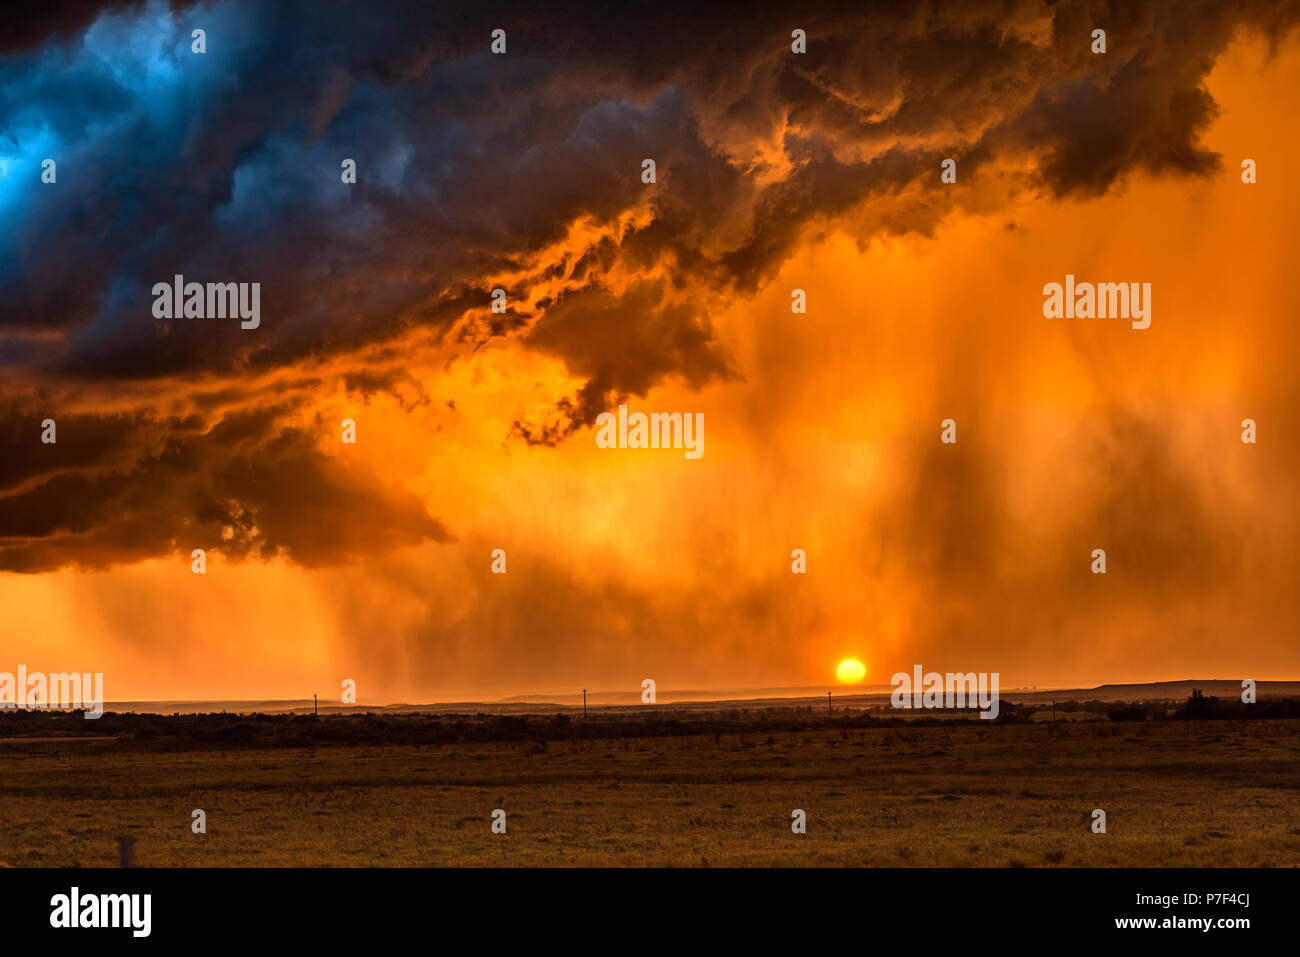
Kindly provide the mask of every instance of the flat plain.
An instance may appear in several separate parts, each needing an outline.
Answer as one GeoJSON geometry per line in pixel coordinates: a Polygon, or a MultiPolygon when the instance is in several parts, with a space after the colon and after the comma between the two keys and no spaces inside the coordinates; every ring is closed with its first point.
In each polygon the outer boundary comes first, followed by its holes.
{"type": "Polygon", "coordinates": [[[1011,724],[916,725],[777,731],[761,726],[734,733],[683,733],[662,737],[572,737],[564,740],[149,750],[118,740],[11,740],[0,745],[0,863],[16,866],[117,866],[119,836],[134,836],[137,866],[836,866],[1295,866],[1300,863],[1300,722],[1290,720],[1115,723],[1103,719],[1011,724]],[[493,834],[490,817],[498,807],[506,812],[506,834],[493,834]],[[192,810],[206,811],[206,834],[191,832],[192,810]],[[806,834],[790,830],[795,808],[806,811],[806,834]],[[1106,833],[1089,829],[1095,808],[1106,811],[1106,833]]]}

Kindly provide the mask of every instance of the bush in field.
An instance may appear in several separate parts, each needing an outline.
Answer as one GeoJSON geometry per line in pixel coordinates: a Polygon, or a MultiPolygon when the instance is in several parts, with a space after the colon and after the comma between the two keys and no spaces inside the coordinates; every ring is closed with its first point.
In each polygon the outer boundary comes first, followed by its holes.
{"type": "Polygon", "coordinates": [[[1130,706],[1112,706],[1107,713],[1110,720],[1117,722],[1141,722],[1146,720],[1148,716],[1147,709],[1141,705],[1134,705],[1130,706]]]}

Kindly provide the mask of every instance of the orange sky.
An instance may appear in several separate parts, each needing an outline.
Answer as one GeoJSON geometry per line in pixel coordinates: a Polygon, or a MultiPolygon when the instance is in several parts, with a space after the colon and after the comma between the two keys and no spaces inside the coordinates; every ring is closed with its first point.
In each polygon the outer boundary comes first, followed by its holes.
{"type": "MultiPolygon", "coordinates": [[[[678,451],[599,450],[587,425],[548,445],[523,442],[513,423],[546,424],[593,373],[547,336],[602,336],[599,325],[551,332],[544,308],[561,285],[546,267],[579,258],[604,236],[654,219],[649,207],[627,209],[623,225],[580,223],[526,264],[484,281],[531,288],[532,316],[514,335],[479,337],[472,331],[492,317],[477,307],[447,336],[412,327],[398,342],[244,374],[155,378],[108,389],[92,382],[46,384],[69,407],[202,413],[207,423],[269,402],[277,387],[304,400],[283,415],[353,486],[413,497],[447,532],[406,536],[401,522],[341,493],[317,517],[345,528],[344,543],[383,537],[387,547],[316,559],[222,555],[222,544],[177,537],[172,553],[79,557],[33,573],[0,573],[0,669],[104,671],[108,699],[329,697],[349,677],[365,702],[440,700],[581,689],[633,691],[649,676],[664,690],[829,684],[842,657],[862,658],[871,684],[912,668],[1001,672],[1003,689],[1185,678],[1300,677],[1298,418],[1294,228],[1300,204],[1290,159],[1300,151],[1300,44],[1293,33],[1271,60],[1262,37],[1239,37],[1205,81],[1221,112],[1200,139],[1223,163],[1208,177],[1131,173],[1104,196],[1061,197],[1016,184],[1027,174],[1012,151],[947,188],[964,192],[933,233],[879,234],[867,225],[924,197],[886,194],[809,224],[790,254],[754,293],[718,293],[706,318],[725,371],[700,379],[668,373],[625,400],[633,410],[704,413],[705,456],[690,462],[678,451]],[[1152,327],[1134,332],[1125,321],[1042,318],[1042,286],[1070,272],[1081,280],[1152,282],[1152,327]],[[367,370],[408,372],[414,391],[363,392],[340,381],[361,354],[367,370]],[[189,548],[210,547],[207,575],[190,574],[189,548]],[[808,291],[808,316],[790,314],[790,289],[808,291]],[[1107,549],[1108,575],[1090,575],[1090,551],[1107,549]],[[1240,183],[1241,158],[1258,161],[1259,184],[1240,183]],[[939,444],[940,420],[957,420],[958,444],[939,444]],[[1259,444],[1242,445],[1239,422],[1258,420],[1259,444]],[[358,444],[340,444],[338,422],[356,419],[358,444]],[[791,549],[807,550],[808,574],[790,574],[791,549]],[[506,549],[508,574],[490,574],[492,549],[506,549]],[[199,398],[237,381],[228,398],[199,398]]],[[[610,288],[645,276],[611,268],[610,288]]]]}

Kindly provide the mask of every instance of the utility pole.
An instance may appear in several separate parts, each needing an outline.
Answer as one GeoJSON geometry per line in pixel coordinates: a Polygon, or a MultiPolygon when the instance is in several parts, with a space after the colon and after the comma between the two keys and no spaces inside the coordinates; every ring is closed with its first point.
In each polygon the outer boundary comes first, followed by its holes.
{"type": "Polygon", "coordinates": [[[587,720],[587,689],[583,688],[583,693],[584,715],[584,725],[587,720]]]}
{"type": "Polygon", "coordinates": [[[831,703],[831,697],[832,693],[828,690],[828,716],[833,716],[833,713],[831,703]]]}
{"type": "Polygon", "coordinates": [[[318,705],[317,694],[315,693],[313,694],[314,712],[314,717],[318,717],[318,705]]]}

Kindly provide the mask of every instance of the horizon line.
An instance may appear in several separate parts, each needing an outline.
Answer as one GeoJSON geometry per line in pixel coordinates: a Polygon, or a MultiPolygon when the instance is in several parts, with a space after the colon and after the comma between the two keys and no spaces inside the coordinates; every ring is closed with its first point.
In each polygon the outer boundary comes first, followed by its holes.
{"type": "MultiPolygon", "coordinates": [[[[670,696],[677,700],[662,703],[682,704],[694,702],[737,701],[779,698],[798,700],[809,697],[839,694],[844,697],[873,696],[892,693],[895,685],[891,684],[772,686],[759,688],[707,689],[656,689],[657,697],[670,696]]],[[[563,705],[569,701],[581,702],[584,690],[573,691],[530,692],[499,697],[466,697],[437,699],[414,703],[400,700],[380,704],[377,700],[361,699],[351,705],[332,701],[322,706],[332,709],[376,707],[381,708],[410,708],[442,706],[489,705],[563,705]]],[[[1000,694],[1030,695],[1057,692],[1079,692],[1098,691],[1106,688],[1219,683],[1241,683],[1239,678],[1178,678],[1153,681],[1110,681],[1088,686],[1018,686],[1001,690],[1000,694]]],[[[274,704],[312,706],[313,698],[266,697],[214,698],[127,698],[104,701],[104,705],[133,705],[274,704]]],[[[614,697],[635,700],[640,698],[641,690],[587,691],[588,700],[614,697]]],[[[1300,678],[1286,679],[1256,679],[1256,685],[1300,683],[1300,678]]]]}

